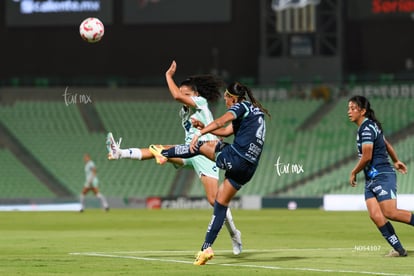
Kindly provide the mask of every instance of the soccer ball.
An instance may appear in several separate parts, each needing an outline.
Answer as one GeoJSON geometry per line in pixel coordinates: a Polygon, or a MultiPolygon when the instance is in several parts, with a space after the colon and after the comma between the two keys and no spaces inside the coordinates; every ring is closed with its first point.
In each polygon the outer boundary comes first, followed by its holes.
{"type": "Polygon", "coordinates": [[[104,26],[102,22],[97,18],[95,18],[91,17],[86,19],[80,24],[79,31],[82,38],[86,41],[90,43],[94,43],[99,42],[102,38],[104,34],[104,26]]]}

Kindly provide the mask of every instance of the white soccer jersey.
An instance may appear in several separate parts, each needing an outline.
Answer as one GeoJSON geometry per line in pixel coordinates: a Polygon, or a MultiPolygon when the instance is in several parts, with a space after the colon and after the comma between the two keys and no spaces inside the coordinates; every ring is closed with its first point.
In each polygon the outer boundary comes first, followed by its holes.
{"type": "MultiPolygon", "coordinates": [[[[206,126],[214,120],[212,113],[209,109],[207,100],[205,98],[198,96],[191,97],[196,105],[196,107],[189,107],[191,108],[183,107],[180,111],[180,116],[182,120],[182,125],[185,131],[185,143],[188,144],[192,141],[194,134],[197,130],[196,128],[192,126],[191,117],[201,122],[206,126]]],[[[217,136],[209,133],[209,134],[204,135],[198,140],[202,141],[217,140],[217,136]]]]}
{"type": "Polygon", "coordinates": [[[90,185],[97,185],[98,181],[98,179],[94,173],[95,167],[96,169],[94,162],[91,160],[89,160],[85,165],[85,186],[90,185]]]}

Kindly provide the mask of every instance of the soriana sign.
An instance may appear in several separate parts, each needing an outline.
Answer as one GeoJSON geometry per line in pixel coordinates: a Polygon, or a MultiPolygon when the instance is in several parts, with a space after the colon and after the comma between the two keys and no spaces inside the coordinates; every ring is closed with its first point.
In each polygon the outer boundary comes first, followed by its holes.
{"type": "Polygon", "coordinates": [[[353,20],[360,20],[383,19],[412,20],[414,12],[414,0],[348,0],[344,3],[346,3],[348,12],[348,19],[353,20]]]}
{"type": "Polygon", "coordinates": [[[375,14],[380,14],[399,13],[410,13],[414,12],[414,0],[372,0],[371,4],[372,8],[372,13],[375,14]]]}

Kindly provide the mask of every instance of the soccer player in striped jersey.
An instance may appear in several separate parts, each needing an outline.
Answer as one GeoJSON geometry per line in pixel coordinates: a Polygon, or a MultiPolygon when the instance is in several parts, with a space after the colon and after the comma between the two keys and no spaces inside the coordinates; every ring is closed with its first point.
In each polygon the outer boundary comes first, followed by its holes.
{"type": "MultiPolygon", "coordinates": [[[[174,60],[170,67],[166,72],[166,80],[172,97],[183,105],[179,113],[185,133],[185,143],[189,144],[198,130],[196,125],[192,125],[195,122],[205,125],[213,121],[213,116],[209,108],[208,103],[217,101],[221,95],[220,88],[225,85],[222,81],[210,75],[199,75],[190,77],[183,81],[178,88],[173,78],[176,71],[177,65],[174,60]]],[[[168,160],[177,166],[193,167],[204,187],[208,201],[213,207],[218,188],[219,171],[214,162],[205,157],[200,155],[189,159],[175,158],[168,160]]],[[[120,142],[116,143],[111,133],[108,133],[107,139],[108,159],[112,160],[124,158],[146,160],[154,158],[152,151],[154,151],[153,147],[147,148],[138,148],[120,149],[120,142]]],[[[235,226],[230,209],[227,210],[225,224],[230,235],[234,254],[239,255],[242,250],[241,232],[235,226]]],[[[218,140],[217,135],[209,134],[204,137],[205,140],[218,140]]],[[[164,157],[156,159],[157,163],[162,163],[167,161],[164,157]]],[[[159,146],[162,148],[168,148],[172,146],[159,146]]]]}
{"type": "Polygon", "coordinates": [[[214,161],[219,168],[225,170],[225,178],[218,190],[215,200],[213,216],[208,227],[204,242],[196,257],[194,265],[203,265],[214,256],[212,246],[218,234],[222,227],[228,207],[232,198],[236,195],[237,191],[251,179],[256,171],[263,148],[265,140],[265,134],[266,130],[264,118],[265,114],[270,115],[266,109],[255,99],[250,89],[238,82],[234,82],[228,86],[224,94],[225,103],[228,109],[226,113],[201,129],[194,136],[191,144],[181,145],[176,146],[169,149],[154,148],[158,150],[153,154],[169,158],[189,158],[202,154],[214,161]],[[228,144],[218,140],[204,141],[203,136],[211,133],[220,136],[227,137],[234,134],[234,139],[232,144],[228,144]],[[247,95],[251,101],[247,101],[247,95]]]}
{"type": "Polygon", "coordinates": [[[353,169],[350,174],[350,185],[356,187],[356,175],[363,170],[365,177],[365,201],[370,217],[388,243],[392,246],[393,250],[385,256],[392,257],[402,257],[407,256],[407,252],[402,245],[392,225],[389,220],[401,222],[414,226],[414,216],[411,212],[397,208],[397,195],[396,174],[388,159],[390,156],[394,164],[394,168],[404,174],[408,171],[405,164],[399,160],[395,151],[392,146],[384,137],[381,124],[377,119],[373,110],[370,105],[369,101],[363,96],[352,96],[348,102],[348,116],[351,122],[354,122],[358,126],[357,139],[357,145],[359,160],[353,169]]]}

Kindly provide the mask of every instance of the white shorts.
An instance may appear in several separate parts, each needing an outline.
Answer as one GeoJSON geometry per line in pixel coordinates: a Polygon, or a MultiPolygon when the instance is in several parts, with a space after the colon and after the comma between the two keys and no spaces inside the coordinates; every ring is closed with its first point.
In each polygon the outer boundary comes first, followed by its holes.
{"type": "Polygon", "coordinates": [[[89,184],[86,182],[84,183],[84,187],[89,187],[93,188],[91,187],[97,188],[99,185],[99,181],[97,177],[95,177],[92,182],[93,183],[89,184]]]}
{"type": "Polygon", "coordinates": [[[184,164],[184,166],[192,166],[197,174],[199,178],[203,175],[217,179],[219,179],[219,169],[213,161],[202,155],[198,155],[193,157],[185,159],[182,159],[184,164]]]}

